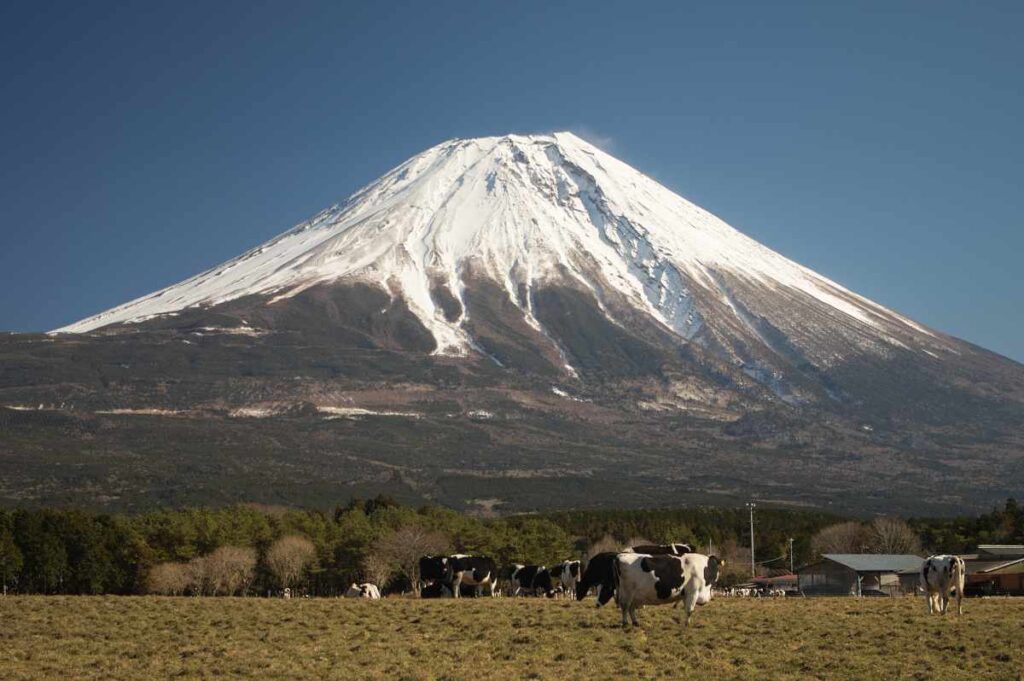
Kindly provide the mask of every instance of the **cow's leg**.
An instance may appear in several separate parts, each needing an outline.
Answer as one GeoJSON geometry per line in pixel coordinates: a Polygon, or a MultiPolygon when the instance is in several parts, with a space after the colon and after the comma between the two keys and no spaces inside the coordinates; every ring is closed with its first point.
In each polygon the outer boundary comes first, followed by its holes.
{"type": "Polygon", "coordinates": [[[688,627],[691,616],[696,606],[698,593],[697,590],[686,590],[683,599],[684,603],[684,619],[683,623],[684,627],[688,627]]]}
{"type": "Polygon", "coordinates": [[[637,627],[641,626],[638,620],[637,615],[637,605],[631,603],[630,611],[630,615],[633,626],[637,627]]]}
{"type": "Polygon", "coordinates": [[[452,592],[453,598],[460,598],[461,584],[463,576],[463,572],[458,572],[453,575],[452,587],[452,592]]]}
{"type": "Polygon", "coordinates": [[[624,602],[619,604],[621,612],[621,624],[624,629],[628,626],[627,616],[629,609],[629,605],[624,602]]]}

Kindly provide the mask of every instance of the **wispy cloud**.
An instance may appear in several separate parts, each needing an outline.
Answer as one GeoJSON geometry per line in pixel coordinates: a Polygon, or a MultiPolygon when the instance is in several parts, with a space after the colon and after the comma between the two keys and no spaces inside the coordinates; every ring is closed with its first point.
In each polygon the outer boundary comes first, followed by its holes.
{"type": "Polygon", "coordinates": [[[576,125],[571,128],[571,132],[609,154],[615,152],[616,142],[612,136],[603,134],[586,125],[576,125]]]}

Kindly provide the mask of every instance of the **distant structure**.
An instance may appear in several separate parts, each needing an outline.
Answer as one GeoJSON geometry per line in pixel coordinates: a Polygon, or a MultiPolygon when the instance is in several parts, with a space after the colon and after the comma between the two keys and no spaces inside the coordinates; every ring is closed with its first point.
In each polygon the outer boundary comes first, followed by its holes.
{"type": "Polygon", "coordinates": [[[923,558],[912,554],[823,554],[821,560],[797,569],[799,591],[805,595],[837,596],[841,595],[858,596],[893,596],[916,593],[918,580],[923,558]]]}
{"type": "Polygon", "coordinates": [[[959,555],[965,561],[966,577],[965,595],[1007,595],[1024,596],[1024,545],[1002,545],[986,544],[978,546],[975,553],[959,555]]]}

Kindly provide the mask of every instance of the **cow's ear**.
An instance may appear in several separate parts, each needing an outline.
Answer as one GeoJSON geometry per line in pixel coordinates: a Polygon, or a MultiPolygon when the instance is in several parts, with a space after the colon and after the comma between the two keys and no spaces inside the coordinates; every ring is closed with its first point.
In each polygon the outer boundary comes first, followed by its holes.
{"type": "Polygon", "coordinates": [[[650,572],[654,569],[649,563],[649,558],[642,558],[640,563],[641,569],[645,572],[650,572]]]}

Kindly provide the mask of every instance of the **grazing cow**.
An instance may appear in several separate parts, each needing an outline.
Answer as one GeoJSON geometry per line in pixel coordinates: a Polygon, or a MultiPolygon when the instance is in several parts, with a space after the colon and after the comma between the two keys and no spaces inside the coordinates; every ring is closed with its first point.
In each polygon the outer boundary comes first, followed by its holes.
{"type": "Polygon", "coordinates": [[[564,593],[571,594],[575,594],[577,584],[580,578],[581,568],[580,560],[566,560],[560,564],[549,569],[553,579],[560,583],[561,588],[564,593]]]}
{"type": "Polygon", "coordinates": [[[673,555],[680,556],[693,551],[688,544],[678,543],[672,543],[670,544],[662,544],[640,545],[629,548],[628,551],[633,553],[651,555],[673,555]]]}
{"type": "Polygon", "coordinates": [[[685,613],[684,625],[688,625],[691,616],[696,606],[705,604],[711,600],[713,586],[718,579],[720,567],[725,563],[714,556],[690,553],[682,556],[666,555],[646,555],[627,552],[618,554],[613,563],[616,587],[616,601],[622,611],[622,626],[627,626],[627,613],[634,626],[639,626],[636,614],[637,607],[648,605],[658,605],[683,602],[685,613]]]}
{"type": "Polygon", "coordinates": [[[555,595],[551,572],[543,565],[529,565],[515,564],[510,579],[511,596],[528,595],[537,595],[537,591],[542,591],[549,599],[555,595]]]}
{"type": "Polygon", "coordinates": [[[617,552],[603,552],[594,555],[589,560],[585,569],[576,586],[576,600],[583,600],[592,588],[597,587],[597,607],[601,607],[611,599],[615,592],[614,570],[613,565],[617,552]]]}
{"type": "Polygon", "coordinates": [[[487,557],[459,554],[448,557],[447,572],[444,581],[452,591],[455,598],[459,598],[462,585],[480,588],[486,588],[489,596],[494,596],[498,578],[498,571],[495,561],[487,557]]]}
{"type": "Polygon", "coordinates": [[[923,561],[920,576],[920,583],[927,596],[927,605],[929,614],[937,612],[943,614],[947,613],[948,604],[951,594],[956,596],[958,614],[962,615],[962,601],[965,582],[965,565],[963,559],[954,555],[933,555],[923,561]]]}
{"type": "Polygon", "coordinates": [[[440,582],[432,582],[422,587],[420,594],[421,598],[452,598],[452,590],[440,582]]]}
{"type": "Polygon", "coordinates": [[[369,583],[365,583],[359,584],[353,583],[343,595],[347,598],[360,598],[373,600],[377,600],[381,598],[380,591],[376,585],[369,583]]]}

